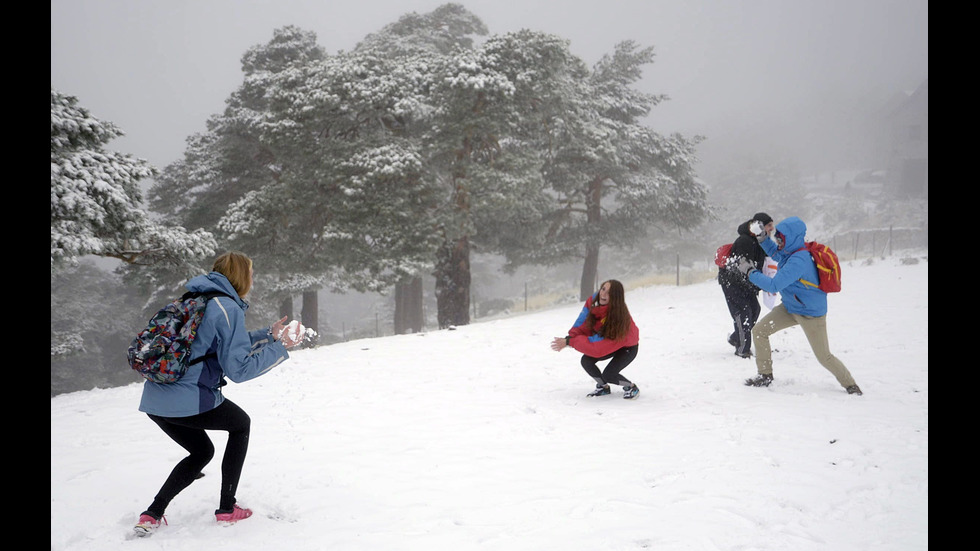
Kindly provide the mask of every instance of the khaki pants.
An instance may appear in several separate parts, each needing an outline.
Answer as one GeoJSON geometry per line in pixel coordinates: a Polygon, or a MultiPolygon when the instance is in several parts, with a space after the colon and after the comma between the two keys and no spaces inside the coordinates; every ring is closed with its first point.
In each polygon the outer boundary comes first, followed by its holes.
{"type": "Polygon", "coordinates": [[[853,378],[844,364],[830,352],[826,326],[826,316],[812,317],[788,312],[783,304],[779,304],[754,326],[752,333],[756,356],[757,369],[759,374],[772,374],[772,360],[769,336],[784,329],[797,325],[801,326],[814,354],[821,365],[831,372],[844,388],[856,384],[853,378]]]}

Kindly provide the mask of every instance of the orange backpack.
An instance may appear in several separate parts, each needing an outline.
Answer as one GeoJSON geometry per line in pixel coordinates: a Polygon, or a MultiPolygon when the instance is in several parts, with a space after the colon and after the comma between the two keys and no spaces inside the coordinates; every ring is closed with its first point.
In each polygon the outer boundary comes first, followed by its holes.
{"type": "Polygon", "coordinates": [[[841,268],[838,257],[834,251],[828,246],[814,241],[805,243],[805,246],[797,250],[808,250],[816,265],[820,281],[816,284],[801,278],[800,281],[804,284],[812,287],[816,287],[827,293],[837,292],[841,291],[841,268]]]}

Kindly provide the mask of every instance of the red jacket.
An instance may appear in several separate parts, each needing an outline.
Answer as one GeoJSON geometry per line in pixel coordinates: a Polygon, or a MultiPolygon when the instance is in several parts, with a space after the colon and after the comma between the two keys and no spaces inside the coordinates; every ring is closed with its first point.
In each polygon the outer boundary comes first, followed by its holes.
{"type": "Polygon", "coordinates": [[[601,327],[608,309],[608,305],[590,306],[594,301],[597,295],[593,294],[586,302],[577,320],[568,333],[570,345],[576,350],[590,357],[601,358],[613,353],[622,348],[637,345],[639,338],[639,330],[631,317],[630,328],[626,336],[618,340],[611,340],[603,337],[597,332],[601,327]],[[590,310],[596,322],[592,328],[585,327],[585,322],[590,310]]]}

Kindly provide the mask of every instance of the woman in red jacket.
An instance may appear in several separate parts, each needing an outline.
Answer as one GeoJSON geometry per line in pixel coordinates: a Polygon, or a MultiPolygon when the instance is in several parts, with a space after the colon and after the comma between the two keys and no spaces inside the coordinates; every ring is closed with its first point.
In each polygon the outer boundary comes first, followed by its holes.
{"type": "Polygon", "coordinates": [[[624,398],[631,399],[639,394],[638,387],[620,374],[635,358],[638,351],[639,332],[626,305],[624,286],[618,280],[608,280],[601,285],[599,290],[587,300],[578,318],[566,337],[556,337],[551,344],[552,350],[559,351],[569,345],[583,354],[581,361],[583,368],[597,383],[595,391],[587,396],[598,396],[610,394],[609,383],[623,386],[624,398]],[[602,372],[597,368],[597,361],[610,360],[602,372]]]}

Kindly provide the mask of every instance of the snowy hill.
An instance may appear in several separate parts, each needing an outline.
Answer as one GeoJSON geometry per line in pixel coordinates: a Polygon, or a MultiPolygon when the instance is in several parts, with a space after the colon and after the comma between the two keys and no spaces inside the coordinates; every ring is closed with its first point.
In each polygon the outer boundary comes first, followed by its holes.
{"type": "Polygon", "coordinates": [[[834,550],[922,550],[928,547],[928,265],[923,252],[913,264],[894,257],[871,264],[844,263],[844,292],[831,296],[828,320],[831,349],[849,368],[865,395],[849,396],[814,358],[799,327],[773,335],[775,381],[770,388],[745,387],[741,382],[756,373],[754,361],[737,358],[725,339],[732,326],[721,291],[714,281],[685,287],[659,286],[627,291],[626,300],[642,333],[638,359],[623,372],[642,389],[636,400],[623,400],[618,386],[609,397],[585,398],[592,385],[573,350],[550,351],[550,338],[564,334],[580,310],[580,303],[444,331],[362,340],[295,352],[287,363],[260,379],[226,387],[226,394],[252,417],[251,443],[237,499],[256,516],[226,528],[213,523],[226,433],[212,433],[217,453],[200,479],[170,503],[167,526],[149,538],[130,542],[131,527],[183,452],[137,409],[141,385],[60,395],[51,399],[51,550],[112,550],[116,549],[240,551],[399,550],[834,550]]]}

